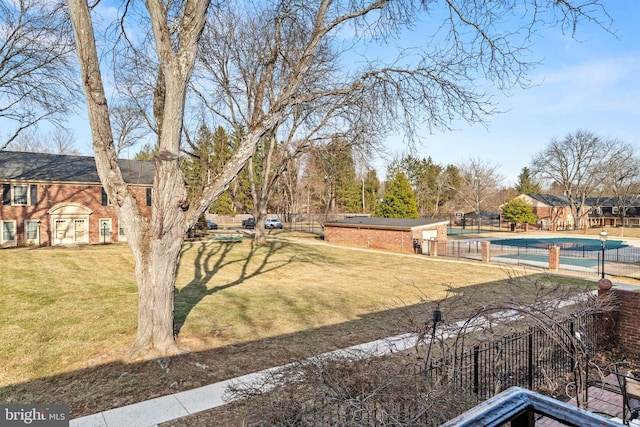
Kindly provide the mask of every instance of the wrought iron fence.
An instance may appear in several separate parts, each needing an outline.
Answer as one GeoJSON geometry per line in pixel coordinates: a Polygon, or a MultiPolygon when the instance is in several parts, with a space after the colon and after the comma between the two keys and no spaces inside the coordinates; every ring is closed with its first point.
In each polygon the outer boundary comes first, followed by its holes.
{"type": "Polygon", "coordinates": [[[480,343],[469,348],[460,349],[452,356],[453,360],[440,359],[426,366],[423,372],[435,381],[445,375],[450,376],[457,389],[472,392],[481,402],[513,386],[535,390],[559,378],[565,378],[573,372],[578,358],[585,354],[588,348],[594,348],[597,335],[597,315],[586,315],[544,328],[540,327],[532,328],[503,337],[496,341],[480,343]],[[576,332],[580,333],[581,341],[576,341],[576,332]],[[578,342],[582,343],[583,348],[575,348],[578,342]]]}

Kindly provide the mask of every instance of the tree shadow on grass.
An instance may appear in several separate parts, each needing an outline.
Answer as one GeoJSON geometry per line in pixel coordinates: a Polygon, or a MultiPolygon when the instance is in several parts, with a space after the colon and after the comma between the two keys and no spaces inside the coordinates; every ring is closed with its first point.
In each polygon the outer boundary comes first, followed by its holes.
{"type": "Polygon", "coordinates": [[[264,273],[272,271],[290,264],[296,260],[296,256],[281,260],[272,260],[274,254],[289,244],[284,242],[272,241],[259,247],[251,244],[251,248],[246,258],[239,259],[229,256],[238,243],[222,243],[218,245],[204,242],[189,244],[182,252],[193,249],[197,251],[194,262],[194,277],[187,285],[179,289],[175,288],[174,299],[174,334],[178,336],[188,316],[195,306],[208,296],[228,288],[242,284],[246,280],[264,273]],[[242,264],[239,276],[234,280],[222,285],[210,288],[206,286],[222,268],[238,263],[242,264]],[[257,256],[258,249],[262,252],[266,250],[266,254],[257,256]],[[259,259],[259,264],[254,262],[259,259]]]}
{"type": "MultiPolygon", "coordinates": [[[[416,332],[411,326],[425,327],[436,307],[442,310],[445,320],[451,322],[459,310],[474,310],[480,295],[504,294],[504,280],[456,288],[455,293],[465,297],[448,306],[437,300],[393,307],[360,315],[355,319],[332,325],[308,328],[294,332],[247,342],[240,342],[222,347],[213,347],[173,357],[163,365],[155,360],[127,364],[117,360],[95,361],[82,369],[11,385],[0,387],[0,403],[57,403],[70,405],[72,418],[206,385],[264,369],[287,364],[313,355],[408,332],[416,332]]],[[[198,265],[213,257],[220,256],[208,270],[196,276],[203,280],[230,263],[243,262],[243,278],[209,290],[192,280],[189,290],[181,290],[181,299],[189,310],[206,296],[240,283],[245,279],[295,261],[295,257],[270,264],[269,260],[279,245],[270,246],[264,261],[250,271],[247,259],[234,260],[229,256],[232,248],[207,244],[205,248],[198,247],[198,265]]],[[[251,248],[250,256],[255,256],[256,248],[251,248]]],[[[305,260],[305,254],[300,254],[300,260],[305,260]]],[[[183,315],[185,320],[189,312],[185,311],[183,315]]],[[[309,260],[315,261],[312,254],[309,260]]]]}

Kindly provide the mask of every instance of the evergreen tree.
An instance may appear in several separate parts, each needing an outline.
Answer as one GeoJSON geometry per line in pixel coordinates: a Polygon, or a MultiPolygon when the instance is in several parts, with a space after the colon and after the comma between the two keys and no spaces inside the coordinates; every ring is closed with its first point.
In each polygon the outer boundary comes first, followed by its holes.
{"type": "Polygon", "coordinates": [[[532,224],[537,222],[538,219],[533,212],[533,207],[523,200],[518,198],[513,198],[502,206],[502,214],[503,218],[506,222],[515,224],[524,223],[532,224]]]}
{"type": "Polygon", "coordinates": [[[520,194],[540,194],[542,191],[540,184],[534,180],[528,167],[523,167],[518,177],[518,182],[515,187],[516,191],[520,194]]]}
{"type": "Polygon", "coordinates": [[[181,165],[184,174],[190,201],[201,194],[202,189],[212,177],[211,177],[213,166],[212,159],[215,155],[214,150],[213,135],[209,128],[203,123],[198,130],[195,141],[190,141],[189,150],[185,150],[185,155],[182,160],[181,165]]]}
{"type": "MultiPolygon", "coordinates": [[[[207,126],[203,124],[198,131],[195,141],[190,143],[189,148],[182,162],[183,169],[190,199],[196,197],[205,185],[211,182],[230,158],[233,152],[232,140],[225,130],[219,126],[212,133],[207,126]]],[[[217,200],[209,207],[209,212],[221,214],[234,214],[236,210],[234,204],[233,183],[230,188],[221,194],[217,200]]]]}
{"type": "Polygon", "coordinates": [[[376,212],[378,204],[380,188],[380,182],[377,176],[375,169],[371,169],[367,171],[367,173],[364,182],[364,204],[363,213],[372,213],[376,212]]]}
{"type": "Polygon", "coordinates": [[[387,184],[385,190],[384,198],[375,215],[386,218],[419,218],[417,206],[414,194],[406,175],[402,172],[398,172],[387,184]]]}
{"type": "Polygon", "coordinates": [[[141,161],[152,161],[154,156],[158,151],[158,147],[153,145],[149,143],[145,143],[138,153],[135,154],[134,159],[141,161]]]}
{"type": "Polygon", "coordinates": [[[445,205],[455,197],[456,193],[451,186],[446,185],[451,166],[445,167],[434,162],[431,157],[419,159],[413,156],[409,155],[400,160],[396,160],[391,163],[388,168],[387,174],[393,176],[399,171],[405,172],[415,196],[419,214],[435,216],[439,213],[441,207],[445,205]]]}
{"type": "Polygon", "coordinates": [[[334,194],[337,207],[344,212],[362,212],[361,188],[356,176],[355,164],[352,149],[347,143],[336,142],[335,151],[332,160],[332,171],[334,194]]]}
{"type": "Polygon", "coordinates": [[[357,178],[352,148],[348,143],[339,139],[335,139],[325,146],[316,147],[310,150],[306,168],[309,178],[308,183],[315,193],[314,197],[317,205],[321,206],[321,210],[327,213],[339,211],[344,212],[362,212],[362,192],[361,183],[357,178]]]}
{"type": "MultiPolygon", "coordinates": [[[[190,198],[200,194],[203,187],[211,182],[215,176],[224,166],[232,154],[232,149],[229,136],[223,128],[218,126],[213,133],[204,123],[199,128],[195,141],[189,143],[189,150],[185,150],[186,155],[183,159],[182,166],[186,181],[190,198]]],[[[216,203],[218,207],[222,206],[224,201],[220,201],[220,203],[216,203]]],[[[228,211],[230,207],[229,205],[223,210],[228,211]]],[[[226,197],[228,203],[229,198],[226,197]]]]}

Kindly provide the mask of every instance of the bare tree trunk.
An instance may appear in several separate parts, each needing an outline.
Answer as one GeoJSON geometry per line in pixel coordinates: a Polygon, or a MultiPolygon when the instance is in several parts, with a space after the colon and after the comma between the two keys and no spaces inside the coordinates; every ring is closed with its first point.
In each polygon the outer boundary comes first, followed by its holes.
{"type": "Polygon", "coordinates": [[[156,39],[156,46],[162,65],[161,78],[164,83],[163,89],[156,99],[162,104],[158,118],[159,132],[158,143],[160,150],[155,157],[155,170],[152,215],[151,221],[144,217],[118,166],[108,108],[102,80],[92,22],[87,2],[83,0],[67,0],[73,26],[92,135],[96,165],[102,184],[113,202],[134,257],[139,301],[137,337],[129,353],[130,359],[149,358],[176,354],[184,350],[175,341],[173,327],[173,312],[176,271],[185,232],[188,226],[206,207],[204,201],[185,215],[187,197],[183,175],[178,166],[178,155],[187,83],[194,63],[198,37],[204,24],[208,0],[185,1],[184,13],[194,19],[185,21],[180,38],[181,45],[175,51],[167,34],[169,30],[163,5],[153,0],[147,2],[156,39]]]}
{"type": "Polygon", "coordinates": [[[130,359],[151,358],[177,354],[187,350],[176,344],[174,337],[173,312],[174,308],[174,295],[176,272],[176,268],[183,240],[179,238],[173,239],[168,237],[161,240],[153,240],[150,253],[137,257],[142,261],[136,264],[136,277],[138,285],[138,326],[136,340],[131,349],[129,355],[130,359]]]}

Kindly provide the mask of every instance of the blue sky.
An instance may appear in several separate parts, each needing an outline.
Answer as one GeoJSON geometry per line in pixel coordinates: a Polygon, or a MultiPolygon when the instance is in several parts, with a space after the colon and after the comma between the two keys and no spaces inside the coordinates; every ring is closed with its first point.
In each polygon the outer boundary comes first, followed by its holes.
{"type": "MultiPolygon", "coordinates": [[[[534,46],[531,58],[544,61],[529,75],[535,86],[525,90],[515,89],[508,95],[499,94],[495,97],[498,109],[506,113],[491,117],[487,126],[478,125],[470,126],[463,123],[454,124],[456,131],[429,135],[426,129],[421,136],[425,139],[414,154],[421,158],[430,156],[437,163],[445,165],[458,163],[473,157],[489,161],[498,167],[506,185],[514,185],[522,168],[529,165],[533,156],[542,150],[552,138],[559,139],[579,129],[587,129],[601,137],[621,140],[632,145],[640,155],[640,30],[637,23],[640,18],[640,0],[613,0],[604,3],[614,21],[613,28],[617,33],[617,37],[589,25],[579,29],[575,40],[556,29],[544,31],[534,46]]],[[[386,141],[396,155],[407,152],[399,135],[386,141]]],[[[380,159],[375,163],[380,176],[384,177],[384,160],[380,159]]]]}

